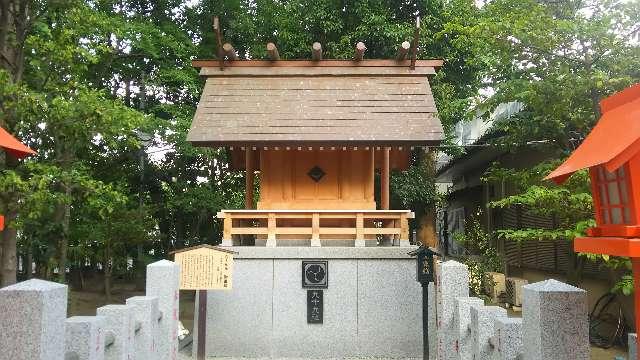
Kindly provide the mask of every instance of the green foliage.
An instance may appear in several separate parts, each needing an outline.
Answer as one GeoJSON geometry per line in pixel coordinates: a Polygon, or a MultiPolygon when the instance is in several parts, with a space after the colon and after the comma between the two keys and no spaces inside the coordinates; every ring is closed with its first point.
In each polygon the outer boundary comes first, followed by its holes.
{"type": "Polygon", "coordinates": [[[599,117],[598,101],[604,96],[638,81],[640,75],[637,70],[640,64],[640,47],[631,39],[637,31],[637,25],[640,21],[640,4],[636,1],[596,0],[555,2],[497,0],[484,5],[482,21],[468,30],[485,41],[474,49],[480,51],[485,64],[484,72],[494,93],[483,105],[493,109],[499,102],[520,101],[526,106],[524,111],[500,125],[505,134],[496,140],[495,144],[510,150],[517,150],[517,146],[531,146],[532,142],[565,154],[572,150],[586,135],[599,117]]]}
{"type": "MultiPolygon", "coordinates": [[[[549,182],[543,180],[544,176],[557,165],[558,161],[545,161],[530,169],[519,170],[502,168],[499,164],[495,164],[488,170],[483,179],[487,182],[500,182],[504,181],[514,185],[514,194],[490,203],[489,207],[503,209],[514,207],[522,207],[533,214],[553,218],[555,225],[553,229],[535,228],[514,229],[510,228],[497,230],[497,236],[507,241],[522,242],[536,240],[573,241],[576,237],[585,236],[587,229],[596,225],[593,215],[593,205],[588,174],[585,170],[574,174],[568,181],[561,185],[553,185],[549,182]]],[[[606,268],[615,270],[630,271],[630,259],[604,255],[586,254],[579,255],[591,261],[601,261],[606,268]]],[[[624,276],[617,281],[612,290],[627,292],[632,290],[624,276]]],[[[581,269],[572,270],[580,274],[581,269]]],[[[580,275],[570,275],[575,277],[580,275]]]]}
{"type": "Polygon", "coordinates": [[[493,281],[488,275],[489,272],[502,272],[504,269],[504,260],[497,250],[493,234],[486,232],[481,224],[480,219],[482,214],[481,210],[477,210],[475,214],[465,220],[465,229],[464,233],[458,233],[454,234],[454,240],[464,247],[465,253],[461,258],[462,262],[468,266],[469,272],[469,282],[470,292],[475,296],[487,298],[489,294],[486,294],[484,290],[489,283],[493,281]]]}
{"type": "MultiPolygon", "coordinates": [[[[525,111],[504,124],[495,144],[515,151],[530,141],[541,141],[566,155],[587,132],[597,117],[597,99],[638,80],[639,48],[626,40],[640,17],[637,2],[602,1],[543,3],[531,0],[496,0],[479,7],[471,0],[442,0],[413,2],[310,0],[279,1],[263,0],[153,1],[15,0],[28,5],[29,16],[14,23],[0,24],[0,45],[6,32],[12,61],[0,61],[0,124],[38,151],[38,155],[18,165],[7,163],[0,173],[0,211],[19,210],[19,218],[9,226],[20,229],[18,245],[22,254],[31,254],[44,270],[64,261],[67,247],[72,266],[108,262],[121,271],[140,243],[146,252],[162,258],[174,248],[201,243],[217,243],[220,239],[220,224],[212,220],[218,209],[242,207],[244,181],[239,173],[230,171],[230,157],[225,151],[192,147],[185,139],[203,83],[189,61],[195,58],[211,58],[217,52],[210,15],[220,15],[225,39],[233,44],[242,58],[264,58],[266,42],[275,42],[283,59],[310,58],[310,43],[321,41],[327,58],[351,58],[355,42],[365,41],[368,58],[392,58],[400,42],[411,39],[416,14],[422,16],[420,58],[443,58],[446,64],[430,81],[448,142],[455,122],[473,117],[471,107],[480,103],[490,108],[500,102],[518,100],[525,104],[525,111]],[[151,134],[151,144],[142,144],[138,132],[151,134]],[[483,87],[496,93],[488,99],[477,92],[483,87]]],[[[582,230],[591,210],[583,175],[573,176],[576,187],[552,188],[539,181],[544,168],[534,175],[512,174],[523,183],[518,196],[495,203],[496,207],[524,205],[557,217],[564,237],[570,238],[582,230]]],[[[394,203],[421,212],[437,201],[432,159],[415,154],[409,170],[391,176],[394,203]]],[[[510,232],[511,237],[543,236],[510,232]]]]}
{"type": "Polygon", "coordinates": [[[438,198],[435,186],[435,182],[433,164],[432,158],[426,154],[417,153],[414,159],[414,164],[410,166],[407,170],[399,172],[392,172],[390,180],[390,189],[393,202],[398,204],[400,208],[407,208],[412,209],[420,213],[424,213],[426,209],[430,208],[434,206],[438,198]]]}
{"type": "Polygon", "coordinates": [[[634,291],[634,280],[633,275],[629,274],[621,276],[620,280],[615,284],[612,290],[614,292],[619,292],[627,296],[631,295],[634,291]]]}

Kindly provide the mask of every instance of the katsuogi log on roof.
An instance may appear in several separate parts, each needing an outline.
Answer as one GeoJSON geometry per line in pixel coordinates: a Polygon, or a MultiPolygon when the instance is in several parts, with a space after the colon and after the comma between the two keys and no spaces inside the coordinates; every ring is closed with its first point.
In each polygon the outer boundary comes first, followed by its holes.
{"type": "Polygon", "coordinates": [[[202,68],[201,73],[207,80],[187,139],[197,145],[210,146],[304,144],[380,145],[384,146],[403,145],[436,145],[442,140],[443,133],[427,76],[435,72],[434,68],[442,63],[437,60],[417,61],[415,70],[408,66],[410,60],[312,61],[271,61],[248,60],[244,61],[227,61],[223,71],[217,61],[194,61],[194,65],[202,68]]]}

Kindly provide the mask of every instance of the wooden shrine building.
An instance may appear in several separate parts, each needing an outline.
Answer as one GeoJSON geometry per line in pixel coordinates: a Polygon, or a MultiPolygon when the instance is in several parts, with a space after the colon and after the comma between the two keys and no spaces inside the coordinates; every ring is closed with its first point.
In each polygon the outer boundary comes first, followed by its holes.
{"type": "MultiPolygon", "coordinates": [[[[224,219],[223,248],[234,251],[233,290],[206,293],[206,344],[194,344],[202,356],[252,358],[339,358],[350,357],[417,358],[422,356],[422,287],[414,279],[416,262],[408,253],[417,248],[410,245],[408,219],[414,216],[410,209],[391,210],[389,204],[389,178],[391,170],[408,168],[412,152],[440,144],[443,134],[428,79],[442,61],[416,59],[417,39],[401,44],[396,60],[364,60],[365,44],[356,43],[353,60],[322,60],[322,46],[316,43],[309,47],[314,60],[280,60],[275,44],[267,44],[268,60],[239,60],[231,44],[224,44],[218,31],[218,60],[193,60],[206,82],[187,140],[198,146],[224,148],[230,153],[231,171],[243,171],[246,175],[245,209],[219,211],[218,217],[224,219]],[[254,200],[254,189],[259,181],[258,195],[254,200]]],[[[195,315],[199,318],[201,303],[198,299],[195,315]]]]}
{"type": "MultiPolygon", "coordinates": [[[[408,167],[411,151],[416,147],[423,148],[439,144],[444,135],[427,77],[443,64],[440,60],[405,60],[403,55],[391,60],[366,60],[359,56],[360,42],[355,49],[354,60],[280,60],[274,44],[267,45],[277,53],[270,60],[237,60],[232,47],[227,43],[222,48],[230,51],[226,61],[196,59],[193,63],[207,80],[187,139],[196,146],[223,147],[230,151],[232,169],[246,172],[245,210],[222,210],[217,216],[224,219],[223,245],[244,245],[252,235],[268,246],[287,245],[282,240],[302,240],[315,247],[331,240],[354,241],[355,246],[364,246],[383,236],[397,243],[408,244],[409,234],[407,219],[414,216],[410,210],[389,210],[389,174],[392,169],[403,170],[408,167]],[[259,199],[254,198],[255,172],[259,173],[259,199]],[[380,188],[376,192],[374,181],[376,171],[380,172],[380,188]],[[373,195],[380,194],[378,203],[373,195]]],[[[406,41],[400,48],[406,55],[410,46],[406,41]]],[[[322,57],[313,49],[316,58],[322,57]]]]}

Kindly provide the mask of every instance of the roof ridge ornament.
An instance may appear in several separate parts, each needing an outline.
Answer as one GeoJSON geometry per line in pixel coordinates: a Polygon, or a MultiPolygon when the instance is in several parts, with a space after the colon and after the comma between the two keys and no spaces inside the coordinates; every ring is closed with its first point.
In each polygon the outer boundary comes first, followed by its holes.
{"type": "Polygon", "coordinates": [[[217,41],[217,55],[219,63],[220,69],[221,71],[224,70],[224,56],[223,49],[222,36],[218,16],[213,17],[213,26],[217,41]]]}
{"type": "Polygon", "coordinates": [[[411,50],[411,62],[410,69],[414,71],[417,58],[417,52],[419,40],[420,28],[420,18],[418,15],[416,18],[416,26],[415,28],[413,42],[411,50]]]}
{"type": "MultiPolygon", "coordinates": [[[[314,42],[311,47],[311,60],[298,60],[296,66],[320,66],[324,67],[329,66],[358,66],[360,65],[369,67],[384,66],[409,66],[409,70],[415,70],[416,66],[427,67],[437,67],[442,66],[442,60],[426,60],[427,64],[423,61],[418,61],[417,58],[421,21],[420,16],[416,16],[415,27],[412,41],[403,41],[399,46],[394,60],[374,60],[364,61],[364,54],[367,48],[363,41],[358,41],[354,48],[354,57],[350,60],[323,60],[323,45],[319,42],[314,42]],[[372,62],[383,62],[380,64],[372,64],[372,62]],[[395,60],[395,64],[388,63],[395,60]]],[[[266,54],[267,60],[245,60],[239,61],[239,56],[231,43],[225,43],[223,37],[220,21],[218,16],[213,16],[213,27],[215,34],[217,46],[217,62],[221,71],[226,67],[230,67],[235,65],[242,66],[291,66],[291,65],[281,65],[279,52],[274,42],[270,42],[266,44],[266,54]],[[232,63],[237,60],[236,64],[232,63]]],[[[192,61],[193,67],[212,67],[210,61],[196,59],[192,61]]]]}

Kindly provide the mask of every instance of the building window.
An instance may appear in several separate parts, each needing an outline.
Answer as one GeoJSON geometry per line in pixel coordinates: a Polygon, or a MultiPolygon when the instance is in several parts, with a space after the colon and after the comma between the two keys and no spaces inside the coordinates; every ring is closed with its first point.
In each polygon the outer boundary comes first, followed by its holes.
{"type": "Polygon", "coordinates": [[[628,173],[624,165],[612,173],[605,170],[601,165],[596,171],[595,186],[599,195],[599,214],[603,224],[632,224],[632,218],[629,198],[628,173]]]}

